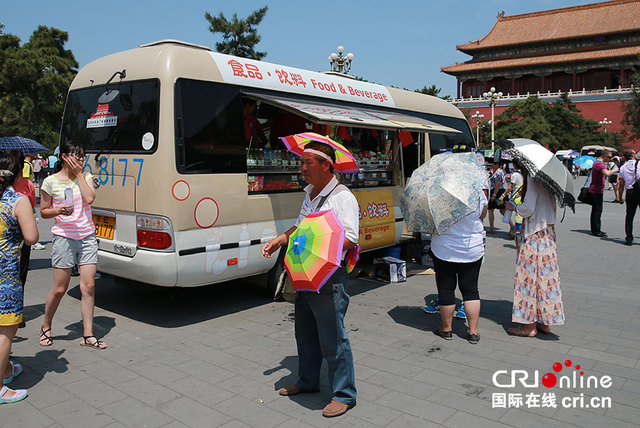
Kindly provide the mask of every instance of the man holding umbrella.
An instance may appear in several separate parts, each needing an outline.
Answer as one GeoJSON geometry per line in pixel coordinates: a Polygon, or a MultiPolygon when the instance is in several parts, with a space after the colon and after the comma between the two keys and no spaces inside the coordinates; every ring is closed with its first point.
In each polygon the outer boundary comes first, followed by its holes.
{"type": "MultiPolygon", "coordinates": [[[[350,344],[344,324],[344,317],[350,300],[346,290],[348,277],[343,264],[318,292],[308,291],[298,292],[298,297],[295,302],[295,332],[299,361],[298,379],[296,383],[288,385],[280,389],[280,395],[287,396],[318,391],[320,382],[319,376],[323,358],[327,360],[329,380],[332,388],[332,400],[323,410],[323,416],[330,417],[342,415],[356,404],[356,393],[353,357],[350,344]]],[[[359,235],[359,208],[356,198],[346,186],[339,184],[333,173],[336,156],[334,148],[320,142],[312,141],[304,146],[301,162],[301,172],[308,185],[305,189],[306,194],[296,225],[266,243],[262,249],[263,256],[269,258],[282,246],[287,246],[290,236],[301,222],[309,213],[332,209],[345,231],[342,258],[344,258],[346,251],[356,246],[359,235]]]]}

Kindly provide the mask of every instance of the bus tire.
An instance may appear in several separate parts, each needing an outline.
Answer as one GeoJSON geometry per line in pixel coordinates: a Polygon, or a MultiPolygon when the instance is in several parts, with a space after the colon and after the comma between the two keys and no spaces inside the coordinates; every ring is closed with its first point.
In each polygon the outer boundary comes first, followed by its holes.
{"type": "Polygon", "coordinates": [[[284,265],[284,259],[285,251],[280,249],[275,265],[269,270],[267,277],[266,290],[268,294],[272,297],[274,296],[281,274],[285,270],[284,265]]]}

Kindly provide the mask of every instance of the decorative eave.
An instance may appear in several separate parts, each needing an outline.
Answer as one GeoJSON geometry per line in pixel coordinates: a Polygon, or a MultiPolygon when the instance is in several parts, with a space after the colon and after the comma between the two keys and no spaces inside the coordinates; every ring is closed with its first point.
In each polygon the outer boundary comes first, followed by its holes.
{"type": "Polygon", "coordinates": [[[629,47],[625,47],[601,50],[597,50],[530,57],[515,58],[492,61],[473,62],[471,61],[440,68],[442,72],[456,76],[464,73],[499,70],[514,68],[531,67],[553,65],[563,63],[571,63],[602,60],[607,61],[614,59],[631,58],[636,57],[635,63],[640,63],[637,58],[640,53],[640,46],[633,46],[629,47]]]}
{"type": "Polygon", "coordinates": [[[499,13],[495,24],[488,34],[481,39],[456,46],[459,51],[472,55],[475,51],[500,47],[555,41],[570,39],[640,31],[640,0],[613,0],[609,1],[510,16],[505,16],[503,12],[499,13]]]}

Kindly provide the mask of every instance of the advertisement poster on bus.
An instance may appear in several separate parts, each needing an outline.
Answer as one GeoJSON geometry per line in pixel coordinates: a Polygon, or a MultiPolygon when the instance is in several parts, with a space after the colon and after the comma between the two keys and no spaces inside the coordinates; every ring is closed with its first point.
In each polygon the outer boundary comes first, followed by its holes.
{"type": "Polygon", "coordinates": [[[359,235],[359,244],[363,250],[371,249],[394,244],[396,233],[392,191],[388,189],[386,190],[381,190],[362,192],[354,192],[359,205],[360,230],[359,235]]]}

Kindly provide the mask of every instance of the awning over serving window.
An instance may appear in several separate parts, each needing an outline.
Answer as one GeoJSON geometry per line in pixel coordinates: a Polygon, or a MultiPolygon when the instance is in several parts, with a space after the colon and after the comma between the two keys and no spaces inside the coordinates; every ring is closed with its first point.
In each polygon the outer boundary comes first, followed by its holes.
{"type": "Polygon", "coordinates": [[[326,102],[310,102],[306,100],[300,101],[295,99],[247,92],[243,92],[244,95],[257,101],[264,102],[303,117],[308,120],[320,124],[350,126],[355,127],[413,131],[443,134],[459,134],[461,131],[415,116],[402,113],[392,113],[358,108],[346,107],[326,102]]]}

